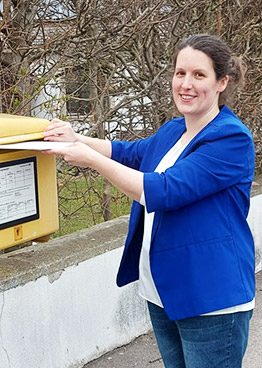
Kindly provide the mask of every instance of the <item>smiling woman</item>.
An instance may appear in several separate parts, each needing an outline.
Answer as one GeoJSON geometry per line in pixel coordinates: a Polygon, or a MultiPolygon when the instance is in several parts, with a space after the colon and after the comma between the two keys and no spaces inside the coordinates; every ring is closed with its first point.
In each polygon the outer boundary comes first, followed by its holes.
{"type": "Polygon", "coordinates": [[[174,101],[178,109],[185,117],[187,126],[187,130],[196,128],[199,130],[201,129],[218,114],[219,110],[218,104],[219,94],[226,88],[228,81],[228,75],[224,76],[221,80],[217,80],[212,61],[206,54],[201,51],[193,49],[193,48],[189,46],[183,49],[182,49],[177,58],[175,70],[172,84],[174,101]]]}
{"type": "Polygon", "coordinates": [[[44,132],[46,140],[75,142],[68,147],[48,152],[60,155],[71,164],[90,167],[96,170],[123,192],[134,200],[131,212],[129,231],[117,278],[119,287],[138,279],[139,295],[148,302],[151,319],[165,367],[198,368],[240,368],[247,344],[249,323],[254,305],[255,283],[255,260],[253,239],[247,221],[251,186],[254,175],[254,144],[249,130],[227,106],[221,106],[223,96],[233,82],[240,82],[243,76],[241,65],[233,61],[229,48],[222,40],[210,35],[193,35],[178,45],[174,60],[175,67],[172,87],[174,102],[183,117],[166,122],[153,136],[132,142],[100,140],[76,134],[68,123],[54,119],[44,132]]]}
{"type": "Polygon", "coordinates": [[[241,65],[239,60],[237,79],[235,71],[232,73],[232,67],[235,63],[231,57],[230,52],[227,46],[222,44],[218,47],[216,38],[211,36],[202,35],[201,40],[198,36],[188,38],[180,44],[174,58],[174,65],[175,69],[172,83],[173,97],[178,110],[185,116],[186,125],[187,129],[183,137],[183,144],[187,143],[207,124],[219,113],[219,105],[221,97],[228,87],[228,83],[232,84],[232,79],[229,74],[233,74],[237,82],[243,79],[243,75],[241,65]]]}

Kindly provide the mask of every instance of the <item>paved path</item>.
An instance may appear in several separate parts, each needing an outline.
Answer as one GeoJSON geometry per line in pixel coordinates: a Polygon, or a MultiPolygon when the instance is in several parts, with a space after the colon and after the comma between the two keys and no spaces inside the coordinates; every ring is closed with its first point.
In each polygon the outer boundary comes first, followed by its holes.
{"type": "MultiPolygon", "coordinates": [[[[128,345],[119,348],[106,354],[98,359],[87,364],[82,368],[164,368],[163,364],[159,355],[155,339],[152,332],[138,338],[128,345]]],[[[243,368],[262,368],[262,272],[257,274],[257,283],[256,306],[254,315],[251,321],[249,345],[244,359],[243,368]]]]}

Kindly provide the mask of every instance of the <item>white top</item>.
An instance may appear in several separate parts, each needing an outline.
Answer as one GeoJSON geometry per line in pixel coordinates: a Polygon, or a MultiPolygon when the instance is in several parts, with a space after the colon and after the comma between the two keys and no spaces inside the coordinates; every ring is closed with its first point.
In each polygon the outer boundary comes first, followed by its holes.
{"type": "MultiPolygon", "coordinates": [[[[140,204],[145,206],[144,217],[144,232],[141,252],[140,256],[139,269],[139,295],[144,299],[148,301],[161,307],[163,307],[160,297],[158,293],[152,276],[150,263],[150,259],[149,255],[151,242],[151,236],[155,212],[148,213],[146,208],[144,192],[143,192],[140,199],[140,204]]],[[[174,164],[186,146],[181,144],[181,140],[180,138],[161,160],[155,170],[155,172],[162,173],[168,168],[174,165],[174,164]]],[[[220,314],[233,313],[241,311],[247,311],[253,309],[255,305],[255,298],[251,302],[228,308],[227,308],[202,315],[211,315],[220,314]]]]}

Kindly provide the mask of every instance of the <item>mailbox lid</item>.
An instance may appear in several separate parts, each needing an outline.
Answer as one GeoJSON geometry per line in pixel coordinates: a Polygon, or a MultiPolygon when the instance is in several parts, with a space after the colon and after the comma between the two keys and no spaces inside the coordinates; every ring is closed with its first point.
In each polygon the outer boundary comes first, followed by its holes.
{"type": "Polygon", "coordinates": [[[29,140],[42,139],[43,137],[43,132],[45,128],[49,125],[49,121],[45,119],[36,118],[23,116],[19,116],[0,113],[0,144],[4,144],[20,142],[29,140]]]}

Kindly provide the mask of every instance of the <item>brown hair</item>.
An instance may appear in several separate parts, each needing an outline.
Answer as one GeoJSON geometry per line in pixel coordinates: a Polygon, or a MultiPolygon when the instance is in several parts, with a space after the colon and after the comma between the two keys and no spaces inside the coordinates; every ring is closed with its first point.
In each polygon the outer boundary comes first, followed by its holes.
{"type": "Polygon", "coordinates": [[[176,64],[177,57],[180,51],[188,46],[192,48],[203,52],[212,59],[213,65],[217,80],[220,80],[227,75],[229,76],[229,81],[226,89],[220,94],[219,99],[219,105],[224,104],[229,102],[229,98],[232,98],[237,87],[241,87],[244,83],[244,77],[246,68],[241,58],[239,57],[232,56],[231,51],[227,44],[217,37],[213,35],[203,34],[197,34],[189,37],[181,41],[177,46],[174,55],[174,68],[176,64]]]}

